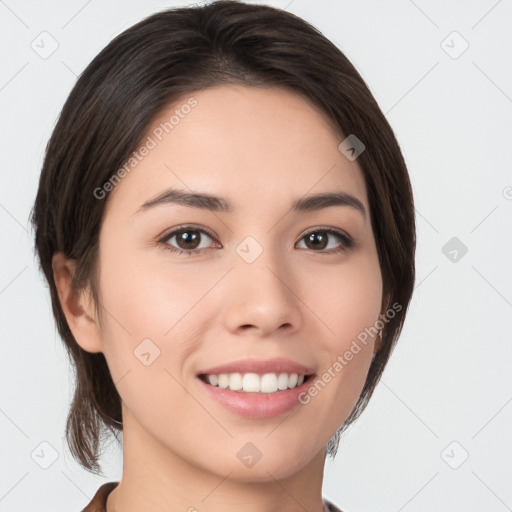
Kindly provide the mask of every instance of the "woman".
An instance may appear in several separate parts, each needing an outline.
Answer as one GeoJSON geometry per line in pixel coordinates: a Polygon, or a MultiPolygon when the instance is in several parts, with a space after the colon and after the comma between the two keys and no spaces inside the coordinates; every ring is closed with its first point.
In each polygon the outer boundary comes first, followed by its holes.
{"type": "Polygon", "coordinates": [[[148,510],[340,510],[321,496],[325,455],[335,456],[341,433],[360,415],[375,388],[401,330],[413,289],[415,237],[413,200],[407,170],[393,132],[359,74],[338,49],[314,28],[294,15],[269,7],[222,1],[205,6],[173,9],[151,16],[117,36],[85,69],[67,100],[48,145],[32,216],[36,234],[36,249],[50,289],[58,329],[76,368],[76,387],[65,433],[72,453],[85,469],[98,474],[103,432],[123,433],[123,475],[121,481],[103,484],[85,510],[123,511],[148,510]]]}

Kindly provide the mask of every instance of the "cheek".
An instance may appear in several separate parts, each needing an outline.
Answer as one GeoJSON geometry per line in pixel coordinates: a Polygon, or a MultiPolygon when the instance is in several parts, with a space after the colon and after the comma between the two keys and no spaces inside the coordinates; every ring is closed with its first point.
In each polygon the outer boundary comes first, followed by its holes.
{"type": "Polygon", "coordinates": [[[382,294],[382,278],[376,253],[362,253],[337,268],[333,266],[312,269],[307,280],[303,282],[303,296],[307,297],[306,302],[321,323],[325,350],[331,355],[345,351],[352,341],[377,321],[381,310],[382,294]]]}
{"type": "Polygon", "coordinates": [[[209,289],[215,277],[207,278],[193,270],[192,266],[175,264],[170,266],[161,260],[159,265],[144,257],[143,256],[119,259],[113,254],[108,262],[106,257],[102,262],[102,274],[101,285],[103,293],[104,304],[108,304],[111,313],[110,320],[115,319],[122,336],[128,333],[133,343],[148,337],[159,344],[174,336],[181,327],[182,321],[195,306],[199,300],[209,289]]]}
{"type": "Polygon", "coordinates": [[[341,267],[335,272],[325,269],[323,276],[317,272],[315,278],[310,281],[310,289],[318,292],[308,294],[309,304],[322,323],[323,336],[319,336],[317,353],[322,353],[322,366],[314,384],[301,399],[306,408],[311,408],[308,415],[319,419],[334,432],[346,418],[358,400],[367,377],[373,354],[382,299],[382,278],[376,253],[354,260],[350,266],[341,267]],[[319,281],[325,283],[321,291],[318,286],[319,281]]]}
{"type": "Polygon", "coordinates": [[[189,367],[187,363],[190,355],[199,350],[205,327],[209,325],[202,300],[222,274],[213,270],[204,274],[193,270],[193,265],[182,264],[152,264],[142,257],[121,258],[121,250],[116,253],[105,250],[102,262],[100,284],[104,306],[107,310],[103,327],[104,351],[115,383],[123,379],[118,391],[126,403],[134,406],[133,410],[145,409],[144,414],[151,416],[151,407],[158,411],[157,401],[175,405],[179,410],[183,391],[178,382],[184,382],[184,377],[189,367]],[[154,397],[154,401],[146,402],[145,397],[154,397]],[[157,397],[154,390],[159,390],[157,397]]]}
{"type": "Polygon", "coordinates": [[[113,256],[110,261],[102,260],[101,286],[103,303],[108,312],[104,312],[103,334],[105,354],[113,380],[124,403],[138,422],[150,430],[157,427],[171,437],[185,435],[181,431],[186,424],[191,433],[195,431],[198,417],[204,417],[204,411],[190,399],[183,387],[182,362],[187,359],[187,355],[196,350],[200,337],[193,307],[212,285],[188,271],[160,268],[127,259],[120,260],[113,256]],[[180,423],[174,420],[180,416],[180,423]]]}

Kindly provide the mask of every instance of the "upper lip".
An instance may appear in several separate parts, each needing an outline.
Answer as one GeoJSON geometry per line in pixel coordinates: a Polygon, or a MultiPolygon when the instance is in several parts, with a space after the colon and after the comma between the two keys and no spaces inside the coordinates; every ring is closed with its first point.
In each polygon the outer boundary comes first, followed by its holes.
{"type": "Polygon", "coordinates": [[[286,358],[275,358],[266,360],[256,359],[245,359],[231,362],[201,370],[197,375],[203,375],[207,374],[212,375],[234,373],[254,373],[262,375],[268,373],[294,373],[308,375],[313,374],[313,369],[286,358]]]}

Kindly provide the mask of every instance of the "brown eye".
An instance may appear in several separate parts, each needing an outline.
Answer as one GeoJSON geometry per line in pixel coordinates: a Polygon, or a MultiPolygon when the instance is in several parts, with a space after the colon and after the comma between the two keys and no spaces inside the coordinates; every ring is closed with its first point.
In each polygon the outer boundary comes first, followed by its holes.
{"type": "Polygon", "coordinates": [[[205,230],[192,227],[182,227],[167,234],[160,242],[165,249],[181,254],[183,253],[191,255],[200,253],[204,249],[210,247],[213,237],[206,232],[205,230]]]}
{"type": "Polygon", "coordinates": [[[306,248],[318,252],[323,252],[328,254],[340,252],[354,245],[352,239],[343,232],[331,229],[318,229],[305,234],[301,240],[304,240],[306,248]],[[338,239],[338,243],[332,242],[333,239],[338,239]]]}
{"type": "Polygon", "coordinates": [[[188,229],[186,230],[181,230],[175,234],[176,240],[177,245],[182,249],[189,250],[197,249],[198,246],[201,240],[201,236],[197,230],[192,230],[188,229]]]}
{"type": "Polygon", "coordinates": [[[315,232],[308,234],[305,238],[306,242],[306,246],[311,249],[317,249],[322,250],[327,246],[328,240],[328,235],[324,232],[315,232]]]}

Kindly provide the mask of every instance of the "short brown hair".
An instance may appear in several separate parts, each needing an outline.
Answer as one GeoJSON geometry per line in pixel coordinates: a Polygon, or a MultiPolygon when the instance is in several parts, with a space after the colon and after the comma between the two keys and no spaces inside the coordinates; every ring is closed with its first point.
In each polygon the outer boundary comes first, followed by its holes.
{"type": "Polygon", "coordinates": [[[342,431],[360,415],[378,382],[402,328],[414,285],[415,224],[412,192],[405,163],[393,132],[361,76],[340,50],[316,29],[301,18],[280,9],[231,1],[219,1],[204,6],[169,9],[146,18],[117,36],[92,61],[78,79],[62,110],[47,147],[31,221],[35,229],[35,249],[50,289],[53,311],[58,329],[76,370],[76,384],[66,426],[66,438],[72,454],[85,469],[95,473],[102,473],[98,462],[104,429],[116,435],[122,430],[121,401],[103,354],[84,351],[74,339],[61,307],[52,270],[52,256],[60,251],[77,262],[72,288],[77,292],[90,286],[98,312],[98,293],[96,275],[100,226],[106,202],[95,197],[92,192],[109,180],[137,147],[152,121],[172,102],[188,93],[227,83],[261,87],[288,87],[319,106],[341,135],[355,134],[367,148],[358,158],[366,182],[371,218],[383,280],[382,312],[396,302],[402,308],[385,324],[381,348],[373,360],[359,400],[349,416],[328,444],[328,453],[334,458],[342,431]]]}

